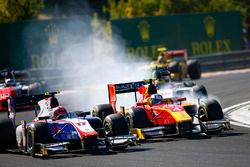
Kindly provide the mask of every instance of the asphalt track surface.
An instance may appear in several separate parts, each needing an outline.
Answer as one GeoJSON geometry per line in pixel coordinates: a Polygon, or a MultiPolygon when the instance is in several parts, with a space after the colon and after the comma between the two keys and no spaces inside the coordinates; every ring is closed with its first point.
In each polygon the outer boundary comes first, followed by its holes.
{"type": "MultiPolygon", "coordinates": [[[[240,166],[241,167],[250,167],[250,129],[234,126],[233,125],[234,130],[215,136],[208,136],[198,135],[191,138],[162,138],[151,140],[138,146],[128,148],[125,152],[100,151],[94,152],[82,152],[54,155],[46,159],[34,159],[30,156],[7,153],[0,154],[0,167],[35,167],[46,166],[61,167],[65,166],[76,167],[86,166],[91,167],[116,167],[120,166],[147,167],[174,166],[179,167],[212,167],[210,166],[219,167],[225,166],[230,167],[240,166]]],[[[206,77],[196,82],[205,85],[211,95],[212,94],[219,99],[224,109],[225,108],[246,101],[250,100],[250,72],[245,73],[221,75],[206,77]]],[[[29,112],[21,112],[20,115],[24,117],[29,117],[31,113],[29,112]]]]}

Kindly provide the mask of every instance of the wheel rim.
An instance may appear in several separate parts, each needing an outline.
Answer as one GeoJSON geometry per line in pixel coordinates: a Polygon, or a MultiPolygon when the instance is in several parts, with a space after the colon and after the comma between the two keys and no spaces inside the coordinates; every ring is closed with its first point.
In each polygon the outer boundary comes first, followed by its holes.
{"type": "Polygon", "coordinates": [[[105,124],[104,127],[106,136],[111,136],[112,135],[110,127],[109,128],[108,124],[105,124]]]}
{"type": "Polygon", "coordinates": [[[32,140],[32,136],[31,132],[28,132],[27,139],[27,150],[29,153],[32,152],[33,146],[32,140]]]}
{"type": "Polygon", "coordinates": [[[200,108],[199,111],[199,120],[201,120],[203,122],[207,121],[207,117],[205,113],[205,109],[204,108],[200,108]]]}

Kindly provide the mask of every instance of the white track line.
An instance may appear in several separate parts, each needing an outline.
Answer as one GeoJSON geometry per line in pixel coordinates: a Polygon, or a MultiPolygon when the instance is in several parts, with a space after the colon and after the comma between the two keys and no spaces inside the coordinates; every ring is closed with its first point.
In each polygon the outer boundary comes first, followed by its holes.
{"type": "Polygon", "coordinates": [[[250,128],[250,101],[246,101],[246,102],[241,103],[224,109],[225,114],[228,116],[231,121],[232,124],[245,127],[250,128]]]}

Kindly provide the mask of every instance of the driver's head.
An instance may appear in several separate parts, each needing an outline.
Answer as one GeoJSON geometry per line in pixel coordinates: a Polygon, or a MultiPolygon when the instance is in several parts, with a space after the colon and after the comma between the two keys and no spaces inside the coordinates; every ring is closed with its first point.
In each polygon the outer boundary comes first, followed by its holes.
{"type": "Polygon", "coordinates": [[[10,78],[6,78],[5,81],[5,85],[8,86],[15,86],[15,80],[10,78]]]}
{"type": "Polygon", "coordinates": [[[59,106],[59,102],[58,102],[57,98],[53,97],[50,99],[50,104],[51,108],[54,108],[59,106]]]}
{"type": "Polygon", "coordinates": [[[162,77],[162,73],[160,72],[161,71],[155,70],[152,75],[153,78],[157,79],[161,79],[162,77]]]}
{"type": "Polygon", "coordinates": [[[150,101],[152,105],[158,104],[162,103],[163,99],[162,95],[158,94],[155,94],[150,96],[150,101]]]}

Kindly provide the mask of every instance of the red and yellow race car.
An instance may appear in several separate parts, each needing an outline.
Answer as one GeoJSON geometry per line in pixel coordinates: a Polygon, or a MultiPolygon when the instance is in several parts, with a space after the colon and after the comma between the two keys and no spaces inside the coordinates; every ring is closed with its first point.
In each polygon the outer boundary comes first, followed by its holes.
{"type": "Polygon", "coordinates": [[[186,97],[178,97],[165,98],[160,94],[158,94],[155,86],[151,83],[149,84],[143,81],[135,82],[113,84],[108,84],[109,104],[104,105],[107,107],[100,106],[98,109],[94,108],[93,113],[100,116],[104,116],[110,113],[117,112],[123,115],[126,119],[130,128],[131,132],[136,135],[138,139],[144,139],[157,136],[178,135],[191,135],[189,134],[204,132],[208,134],[212,132],[217,133],[224,129],[228,128],[228,123],[220,118],[216,119],[216,113],[223,113],[220,104],[214,99],[210,100],[202,101],[199,106],[193,103],[185,102],[186,97]],[[117,94],[122,94],[125,93],[134,93],[136,103],[131,107],[125,109],[125,107],[120,107],[120,111],[117,111],[116,107],[117,99],[117,94]],[[195,113],[208,113],[208,117],[209,118],[205,119],[206,116],[197,114],[195,113]],[[194,119],[198,119],[198,121],[194,123],[194,119]],[[140,97],[137,100],[138,92],[140,97]]]}
{"type": "MultiPolygon", "coordinates": [[[[93,115],[105,116],[105,115],[113,112],[117,112],[124,115],[133,134],[136,134],[138,139],[145,139],[149,137],[181,134],[181,135],[188,134],[192,133],[192,119],[189,115],[185,110],[184,107],[179,104],[169,103],[165,100],[161,98],[160,94],[154,94],[154,88],[150,88],[150,84],[148,88],[145,86],[145,82],[141,81],[140,82],[136,82],[116,84],[108,84],[109,100],[110,104],[105,106],[111,106],[105,108],[101,105],[95,107],[93,111],[93,115]],[[126,109],[123,108],[122,111],[116,111],[116,104],[117,100],[116,95],[123,93],[128,93],[133,91],[135,94],[136,101],[135,105],[130,108],[126,109]],[[141,96],[138,101],[136,93],[139,90],[141,96]],[[155,101],[147,102],[147,98],[155,101]]],[[[181,103],[186,98],[180,98],[177,100],[181,103]]]]}

